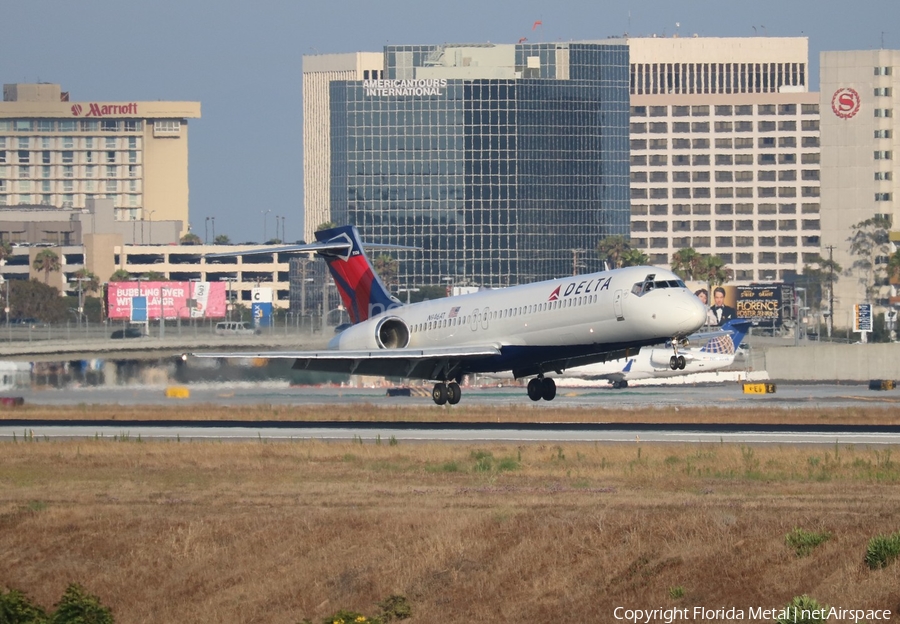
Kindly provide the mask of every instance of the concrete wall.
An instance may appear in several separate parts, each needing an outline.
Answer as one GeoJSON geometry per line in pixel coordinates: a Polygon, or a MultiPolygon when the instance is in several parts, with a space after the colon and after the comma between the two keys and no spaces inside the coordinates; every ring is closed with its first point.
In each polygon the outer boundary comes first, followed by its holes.
{"type": "Polygon", "coordinates": [[[754,368],[766,370],[772,380],[842,381],[866,381],[874,379],[900,379],[900,343],[891,344],[869,344],[863,345],[831,344],[797,347],[768,347],[760,350],[764,352],[763,362],[754,361],[754,368]]]}

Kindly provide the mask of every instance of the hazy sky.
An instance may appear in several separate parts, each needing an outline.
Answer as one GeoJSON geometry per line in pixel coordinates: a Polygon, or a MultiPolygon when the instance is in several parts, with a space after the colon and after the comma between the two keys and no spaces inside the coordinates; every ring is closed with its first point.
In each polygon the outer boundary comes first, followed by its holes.
{"type": "Polygon", "coordinates": [[[263,234],[262,210],[272,210],[267,219],[267,235],[274,235],[276,214],[286,216],[286,240],[293,241],[302,237],[302,55],[381,50],[385,44],[425,44],[449,42],[515,43],[521,36],[533,41],[571,41],[629,35],[734,36],[805,36],[809,37],[811,90],[817,90],[819,51],[900,47],[900,0],[743,0],[609,0],[366,0],[257,0],[253,2],[229,0],[0,0],[0,81],[6,83],[42,81],[60,83],[75,101],[189,100],[202,102],[202,118],[189,121],[190,212],[193,231],[204,237],[205,218],[215,216],[216,234],[227,233],[234,242],[261,241],[263,234]],[[544,26],[533,32],[534,21],[541,20],[544,26]]]}

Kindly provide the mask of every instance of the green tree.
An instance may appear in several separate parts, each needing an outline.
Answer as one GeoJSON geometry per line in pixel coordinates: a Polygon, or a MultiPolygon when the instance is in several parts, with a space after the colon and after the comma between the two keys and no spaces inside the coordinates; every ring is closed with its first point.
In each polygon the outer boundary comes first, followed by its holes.
{"type": "Polygon", "coordinates": [[[331,229],[337,227],[337,224],[331,221],[327,221],[318,225],[316,228],[316,231],[319,231],[327,229],[331,229]]]}
{"type": "Polygon", "coordinates": [[[726,266],[723,260],[718,255],[710,255],[706,256],[702,256],[698,262],[695,271],[695,278],[707,282],[711,288],[722,285],[733,279],[733,270],[726,266]]]}
{"type": "Polygon", "coordinates": [[[887,269],[889,279],[894,283],[900,282],[900,247],[888,258],[887,269]]]}
{"type": "Polygon", "coordinates": [[[97,275],[83,267],[73,274],[73,278],[79,281],[74,285],[76,290],[78,289],[79,282],[84,293],[93,293],[99,290],[100,286],[100,281],[97,275]]]}
{"type": "Polygon", "coordinates": [[[0,244],[0,265],[5,264],[5,262],[12,254],[12,247],[10,243],[3,240],[0,244]]]}
{"type": "Polygon", "coordinates": [[[809,263],[804,265],[802,273],[802,283],[807,289],[808,302],[810,306],[818,309],[827,308],[827,299],[842,271],[842,267],[836,262],[817,255],[809,263]]]}
{"type": "Polygon", "coordinates": [[[888,218],[881,216],[876,216],[860,222],[852,226],[852,235],[847,239],[850,244],[849,251],[855,258],[850,269],[855,272],[858,283],[863,287],[868,301],[874,299],[879,289],[884,283],[887,276],[888,264],[888,257],[891,252],[891,245],[889,235],[891,224],[888,218]]]}
{"type": "Polygon", "coordinates": [[[160,272],[156,271],[149,271],[144,273],[142,277],[142,281],[163,282],[171,281],[170,279],[160,272]]]}
{"type": "Polygon", "coordinates": [[[180,240],[180,244],[185,245],[198,245],[202,244],[202,239],[196,234],[192,232],[189,232],[182,236],[180,240]]]}
{"type": "Polygon", "coordinates": [[[56,288],[34,279],[30,280],[10,280],[10,318],[16,319],[33,318],[43,322],[59,322],[65,320],[67,306],[64,298],[60,297],[60,291],[56,288]]]}
{"type": "Polygon", "coordinates": [[[649,257],[640,250],[632,248],[624,252],[621,257],[621,266],[624,267],[649,265],[649,257]]]}
{"type": "Polygon", "coordinates": [[[384,284],[390,289],[391,286],[396,286],[398,282],[399,265],[398,261],[388,254],[381,254],[375,258],[373,263],[375,271],[381,279],[384,284]]]}
{"type": "Polygon", "coordinates": [[[112,282],[131,281],[133,278],[131,274],[127,271],[123,269],[117,269],[110,277],[108,281],[112,282]]]}
{"type": "Polygon", "coordinates": [[[692,248],[683,248],[672,255],[671,270],[684,280],[694,280],[697,275],[702,272],[703,257],[692,248]]]}
{"type": "Polygon", "coordinates": [[[214,244],[221,245],[230,245],[231,241],[228,235],[224,234],[219,234],[214,239],[214,244]]]}
{"type": "Polygon", "coordinates": [[[110,608],[102,605],[99,598],[89,593],[78,584],[73,583],[68,586],[50,619],[50,624],[113,624],[114,620],[110,608]]]}
{"type": "Polygon", "coordinates": [[[48,621],[48,617],[45,611],[41,608],[33,604],[26,595],[16,590],[11,590],[5,593],[0,589],[0,623],[5,624],[42,624],[48,621]]]}
{"type": "Polygon", "coordinates": [[[60,267],[60,260],[58,254],[49,249],[44,249],[36,255],[32,265],[35,270],[44,273],[44,282],[46,285],[49,281],[49,276],[51,272],[59,271],[60,267]]]}
{"type": "Polygon", "coordinates": [[[596,249],[598,257],[602,262],[608,263],[609,267],[613,269],[622,268],[622,258],[628,251],[632,249],[629,241],[625,236],[619,235],[612,235],[604,238],[598,242],[596,249]]]}

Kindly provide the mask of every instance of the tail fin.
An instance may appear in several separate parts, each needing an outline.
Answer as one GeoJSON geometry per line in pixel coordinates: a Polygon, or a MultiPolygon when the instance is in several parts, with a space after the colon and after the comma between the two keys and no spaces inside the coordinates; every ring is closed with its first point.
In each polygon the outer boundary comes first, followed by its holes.
{"type": "Polygon", "coordinates": [[[344,305],[353,323],[358,323],[402,304],[397,298],[393,297],[377,275],[363,248],[358,231],[354,226],[342,226],[315,232],[316,239],[321,243],[335,244],[333,248],[320,249],[317,253],[324,258],[334,279],[344,305]]]}
{"type": "Polygon", "coordinates": [[[728,333],[713,337],[700,349],[701,352],[712,353],[717,353],[734,354],[746,335],[751,324],[750,320],[740,319],[732,319],[723,324],[720,329],[728,333]]]}

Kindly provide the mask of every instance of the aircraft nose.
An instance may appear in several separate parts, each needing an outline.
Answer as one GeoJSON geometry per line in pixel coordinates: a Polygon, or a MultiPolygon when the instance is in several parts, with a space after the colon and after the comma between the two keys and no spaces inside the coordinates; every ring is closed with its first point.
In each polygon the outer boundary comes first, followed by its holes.
{"type": "Polygon", "coordinates": [[[705,324],[707,316],[706,306],[695,296],[691,294],[686,294],[677,301],[672,307],[670,319],[672,319],[676,334],[685,335],[695,332],[705,324]]]}

